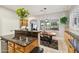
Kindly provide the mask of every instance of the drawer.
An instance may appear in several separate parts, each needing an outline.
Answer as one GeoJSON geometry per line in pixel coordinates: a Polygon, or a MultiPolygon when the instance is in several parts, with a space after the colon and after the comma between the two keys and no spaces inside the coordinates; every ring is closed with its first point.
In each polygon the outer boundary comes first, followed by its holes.
{"type": "Polygon", "coordinates": [[[8,46],[13,47],[14,47],[14,43],[9,41],[8,42],[8,46]]]}
{"type": "Polygon", "coordinates": [[[12,47],[8,47],[8,53],[14,53],[14,48],[12,47]]]}
{"type": "Polygon", "coordinates": [[[15,50],[17,50],[23,52],[24,52],[24,47],[21,46],[17,44],[15,44],[15,50]]]}

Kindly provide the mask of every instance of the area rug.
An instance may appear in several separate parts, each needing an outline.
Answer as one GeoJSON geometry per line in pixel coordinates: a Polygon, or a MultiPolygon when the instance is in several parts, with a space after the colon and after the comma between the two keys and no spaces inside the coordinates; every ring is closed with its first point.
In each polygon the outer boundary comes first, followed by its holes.
{"type": "Polygon", "coordinates": [[[44,41],[40,40],[40,44],[51,48],[58,50],[58,40],[52,40],[51,44],[49,44],[49,42],[44,41]]]}

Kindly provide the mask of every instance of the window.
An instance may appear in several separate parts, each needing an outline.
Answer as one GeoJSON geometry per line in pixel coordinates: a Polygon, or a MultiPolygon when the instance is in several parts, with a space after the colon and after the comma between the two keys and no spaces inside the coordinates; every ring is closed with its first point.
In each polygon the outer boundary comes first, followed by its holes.
{"type": "Polygon", "coordinates": [[[40,30],[58,30],[59,29],[59,25],[57,19],[56,21],[51,19],[47,19],[45,20],[40,20],[40,30]]]}

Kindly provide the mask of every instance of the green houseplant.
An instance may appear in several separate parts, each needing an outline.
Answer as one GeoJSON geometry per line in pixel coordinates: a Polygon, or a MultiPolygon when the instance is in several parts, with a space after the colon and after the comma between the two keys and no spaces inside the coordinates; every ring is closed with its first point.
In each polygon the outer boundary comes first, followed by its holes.
{"type": "Polygon", "coordinates": [[[60,32],[62,32],[62,35],[60,35],[64,37],[64,31],[68,28],[66,28],[68,20],[68,17],[64,16],[60,18],[60,32]]]}
{"type": "Polygon", "coordinates": [[[60,18],[60,23],[62,24],[66,24],[68,20],[69,19],[65,16],[60,18]]]}
{"type": "Polygon", "coordinates": [[[27,18],[30,13],[29,12],[29,11],[24,8],[18,8],[16,11],[16,13],[20,19],[20,27],[24,25],[25,25],[26,21],[25,23],[26,20],[25,18],[27,18]]]}

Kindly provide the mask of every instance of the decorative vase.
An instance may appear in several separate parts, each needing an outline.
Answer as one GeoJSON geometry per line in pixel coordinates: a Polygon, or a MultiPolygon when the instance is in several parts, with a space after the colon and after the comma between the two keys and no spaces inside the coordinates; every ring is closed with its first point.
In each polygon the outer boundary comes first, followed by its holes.
{"type": "Polygon", "coordinates": [[[22,26],[26,26],[27,28],[28,24],[28,19],[21,19],[20,22],[20,29],[22,26]]]}

